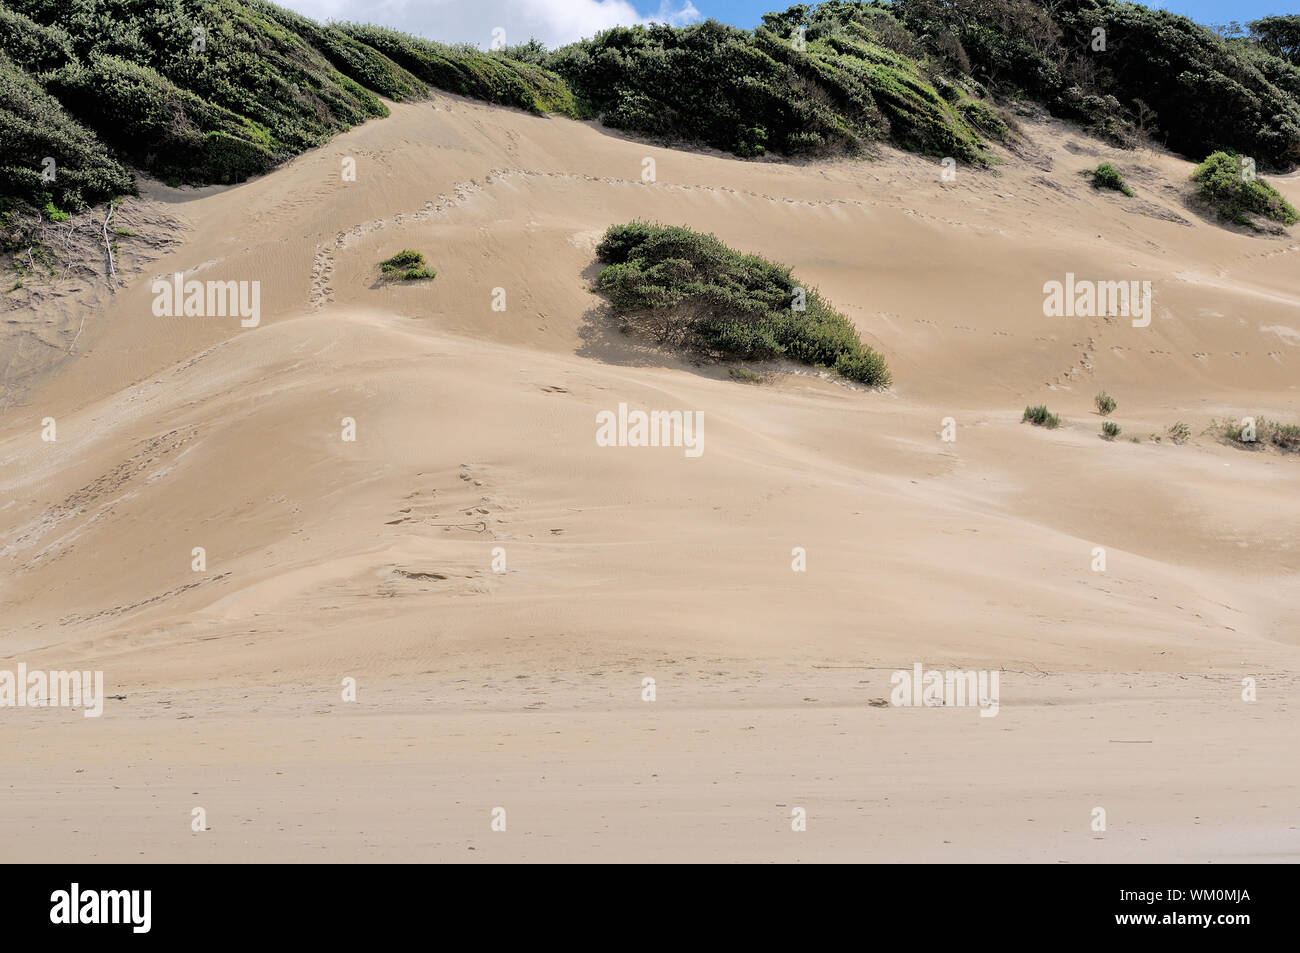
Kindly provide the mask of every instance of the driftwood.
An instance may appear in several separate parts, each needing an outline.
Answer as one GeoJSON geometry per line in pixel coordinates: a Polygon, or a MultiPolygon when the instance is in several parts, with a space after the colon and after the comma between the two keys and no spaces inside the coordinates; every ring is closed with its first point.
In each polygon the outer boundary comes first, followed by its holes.
{"type": "Polygon", "coordinates": [[[102,227],[103,239],[107,253],[110,276],[110,283],[114,290],[116,290],[117,282],[114,258],[108,231],[109,225],[116,208],[114,203],[110,201],[108,210],[102,227]]]}

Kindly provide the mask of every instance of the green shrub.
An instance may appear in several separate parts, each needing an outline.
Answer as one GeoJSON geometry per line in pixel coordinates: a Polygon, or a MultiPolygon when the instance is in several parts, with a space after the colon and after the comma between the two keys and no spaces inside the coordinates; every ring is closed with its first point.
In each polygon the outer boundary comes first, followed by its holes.
{"type": "Polygon", "coordinates": [[[381,272],[386,277],[409,281],[431,279],[436,277],[436,272],[428,267],[423,254],[417,251],[406,249],[380,263],[381,272]]]}
{"type": "Polygon", "coordinates": [[[796,284],[789,269],[756,256],[737,253],[712,236],[681,227],[636,222],[610,227],[597,247],[597,257],[605,265],[598,278],[599,289],[609,298],[615,312],[628,317],[626,322],[652,334],[664,346],[698,349],[714,355],[755,361],[780,357],[833,370],[843,377],[873,387],[889,386],[890,375],[884,359],[862,343],[850,320],[826,303],[816,291],[796,284]]]}
{"type": "Polygon", "coordinates": [[[1125,195],[1130,197],[1134,195],[1133,191],[1124,181],[1117,169],[1110,163],[1103,163],[1090,172],[1091,182],[1094,189],[1109,189],[1120,192],[1125,195]]]}
{"type": "Polygon", "coordinates": [[[1113,397],[1103,391],[1096,395],[1094,399],[1099,412],[1103,416],[1107,416],[1116,409],[1117,404],[1113,397]]]}
{"type": "Polygon", "coordinates": [[[1104,421],[1101,428],[1103,437],[1108,440],[1113,440],[1122,433],[1119,425],[1112,421],[1104,421]]]}
{"type": "Polygon", "coordinates": [[[1059,426],[1060,422],[1059,416],[1051,413],[1045,405],[1027,407],[1022,417],[1022,422],[1027,421],[1036,426],[1044,426],[1050,429],[1054,429],[1059,426]]]}
{"type": "Polygon", "coordinates": [[[1253,224],[1249,216],[1256,215],[1286,225],[1294,224],[1297,220],[1297,213],[1271,185],[1256,177],[1249,178],[1241,159],[1232,154],[1220,151],[1212,154],[1196,169],[1191,178],[1197,185],[1197,194],[1223,218],[1248,227],[1253,224]]]}
{"type": "Polygon", "coordinates": [[[1191,438],[1191,434],[1190,427],[1183,422],[1179,421],[1167,428],[1167,434],[1173,443],[1178,445],[1182,445],[1188,442],[1191,438]]]}

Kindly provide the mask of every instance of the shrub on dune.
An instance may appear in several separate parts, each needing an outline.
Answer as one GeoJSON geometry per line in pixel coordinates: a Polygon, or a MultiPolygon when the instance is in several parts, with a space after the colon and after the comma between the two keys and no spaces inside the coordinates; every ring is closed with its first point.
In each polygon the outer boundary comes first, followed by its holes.
{"type": "Polygon", "coordinates": [[[1091,182],[1094,189],[1107,189],[1117,191],[1129,197],[1134,195],[1132,189],[1125,183],[1121,174],[1111,163],[1103,163],[1090,172],[1091,182]]]}
{"type": "Polygon", "coordinates": [[[1050,412],[1045,405],[1027,407],[1022,417],[1022,422],[1027,421],[1036,426],[1043,426],[1049,429],[1054,429],[1059,426],[1060,422],[1059,416],[1050,412]]]}
{"type": "Polygon", "coordinates": [[[431,279],[436,277],[436,272],[427,266],[424,255],[417,251],[406,249],[380,263],[381,273],[387,278],[411,281],[431,279]]]}
{"type": "Polygon", "coordinates": [[[1222,151],[1211,154],[1196,170],[1190,179],[1197,185],[1197,195],[1223,218],[1240,225],[1255,227],[1251,216],[1256,216],[1285,225],[1293,225],[1297,220],[1297,212],[1271,185],[1250,173],[1249,168],[1240,157],[1222,151]]]}
{"type": "Polygon", "coordinates": [[[782,357],[833,370],[845,378],[873,387],[889,386],[891,378],[884,359],[862,343],[850,320],[825,302],[815,290],[798,285],[788,268],[729,248],[715,237],[682,227],[636,222],[609,228],[596,251],[605,267],[598,277],[599,288],[626,322],[652,335],[661,345],[698,350],[719,357],[760,360],[782,357]]]}

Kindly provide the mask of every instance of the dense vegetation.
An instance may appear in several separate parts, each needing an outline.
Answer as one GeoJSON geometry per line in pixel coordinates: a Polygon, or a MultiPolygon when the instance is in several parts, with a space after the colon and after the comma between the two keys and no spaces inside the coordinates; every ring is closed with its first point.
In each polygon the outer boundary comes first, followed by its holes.
{"type": "Polygon", "coordinates": [[[264,171],[358,123],[389,113],[379,96],[405,101],[426,95],[430,85],[536,111],[572,111],[572,96],[560,80],[542,69],[464,47],[450,48],[373,28],[325,26],[260,0],[4,0],[0,15],[0,200],[73,211],[133,188],[128,164],[170,182],[199,184],[235,182],[264,171]],[[53,158],[54,175],[41,176],[53,158]]]}
{"type": "Polygon", "coordinates": [[[1195,171],[1191,177],[1197,188],[1197,195],[1225,219],[1249,227],[1255,225],[1251,216],[1257,216],[1285,225],[1294,224],[1297,220],[1297,212],[1273,187],[1263,180],[1246,173],[1240,157],[1223,152],[1216,152],[1208,157],[1195,171]]]}
{"type": "Polygon", "coordinates": [[[1221,149],[1252,157],[1262,171],[1300,163],[1300,16],[1271,17],[1214,31],[1172,14],[1113,0],[828,0],[768,14],[750,31],[710,21],[678,29],[664,26],[616,28],[551,52],[536,41],[494,52],[439,44],[370,25],[322,25],[261,0],[3,0],[0,15],[0,200],[69,211],[131,189],[130,166],[173,182],[238,182],[371,117],[388,113],[382,99],[412,100],[436,88],[526,110],[593,118],[635,134],[714,146],[743,156],[853,153],[879,141],[976,164],[990,163],[989,141],[1014,142],[1015,134],[997,101],[1025,113],[1036,103],[1122,145],[1149,134],[1196,160],[1221,149]]]}
{"type": "Polygon", "coordinates": [[[599,287],[626,322],[650,333],[663,345],[700,350],[716,356],[761,360],[783,356],[803,363],[832,369],[846,378],[871,386],[889,386],[890,376],[883,357],[862,344],[850,320],[822,300],[815,290],[801,287],[788,269],[756,256],[737,253],[714,237],[683,228],[637,222],[608,229],[597,249],[598,259],[607,266],[599,274],[599,287]]]}
{"type": "Polygon", "coordinates": [[[1291,30],[1300,18],[1268,18],[1226,37],[1174,14],[1114,0],[899,0],[893,5],[908,28],[952,69],[963,70],[1001,96],[1021,96],[1041,103],[1057,115],[1081,121],[1097,133],[1125,146],[1140,133],[1150,134],[1176,152],[1198,159],[1217,149],[1232,149],[1255,158],[1262,168],[1289,168],[1300,161],[1300,77],[1291,30]]]}
{"type": "Polygon", "coordinates": [[[616,28],[558,51],[545,61],[574,88],[581,109],[610,126],[642,134],[700,142],[744,156],[759,156],[770,150],[788,154],[857,151],[866,143],[885,139],[926,154],[986,164],[982,135],[1005,139],[1010,131],[988,104],[971,96],[967,85],[933,75],[917,60],[888,46],[885,38],[906,33],[888,11],[859,4],[859,15],[842,22],[808,14],[809,26],[799,35],[800,17],[774,18],[751,32],[711,21],[683,28],[661,26],[616,28]]]}

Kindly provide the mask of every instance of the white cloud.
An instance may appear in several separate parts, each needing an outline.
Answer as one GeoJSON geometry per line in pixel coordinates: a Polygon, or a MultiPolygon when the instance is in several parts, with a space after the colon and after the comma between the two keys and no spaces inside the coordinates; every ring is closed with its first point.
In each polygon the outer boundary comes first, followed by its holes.
{"type": "Polygon", "coordinates": [[[690,0],[661,0],[657,12],[642,15],[629,0],[278,0],[283,5],[320,21],[341,20],[383,25],[445,43],[468,42],[483,48],[490,47],[496,27],[505,30],[505,43],[517,44],[534,37],[553,48],[617,25],[657,22],[681,25],[700,19],[700,14],[690,0]]]}

